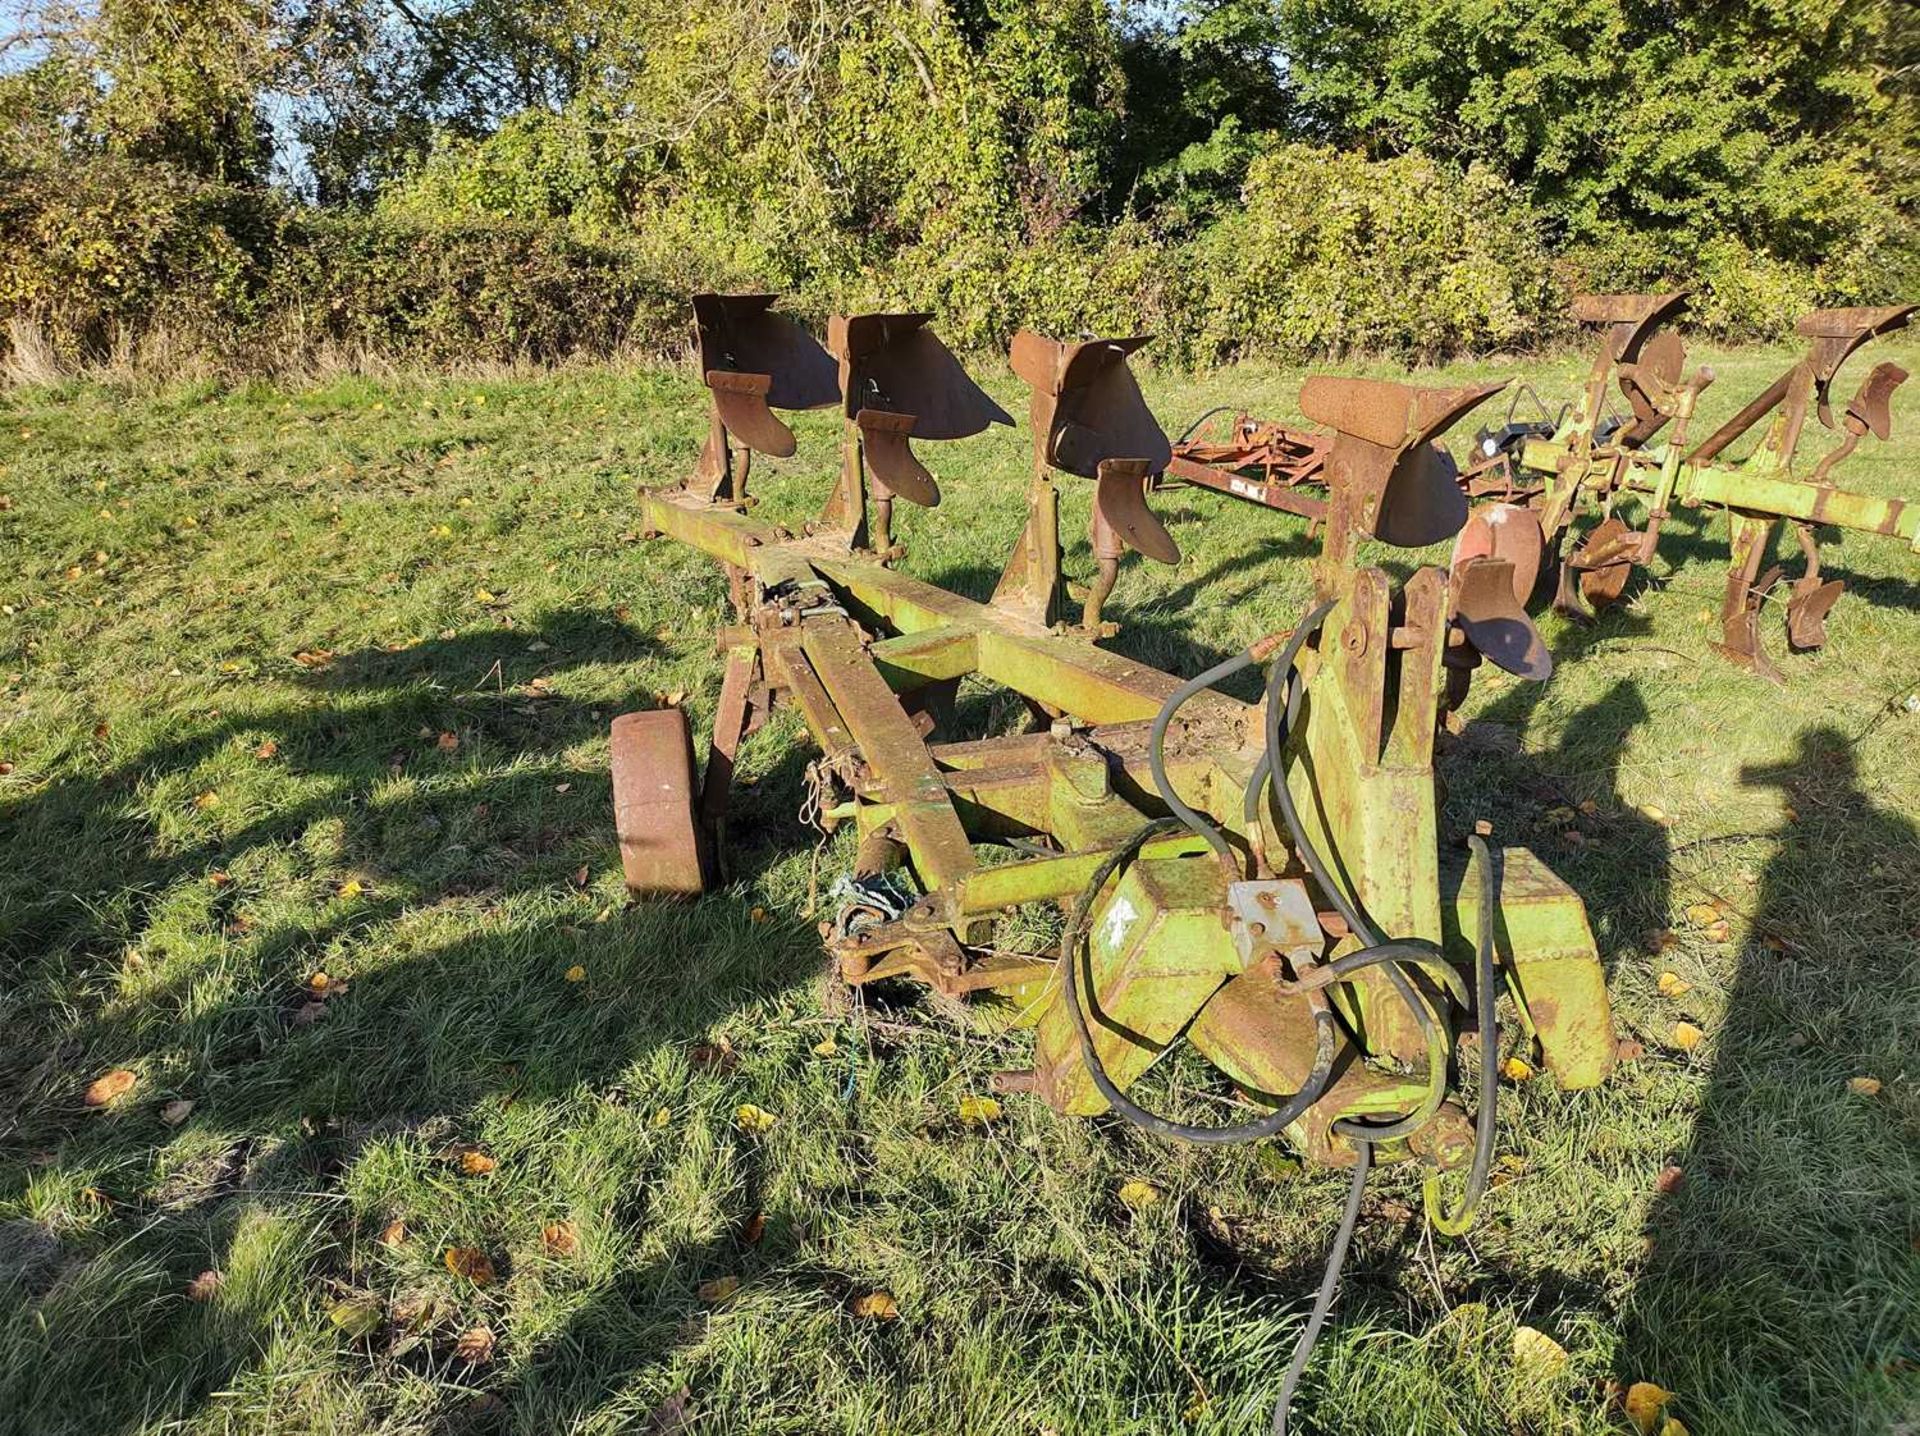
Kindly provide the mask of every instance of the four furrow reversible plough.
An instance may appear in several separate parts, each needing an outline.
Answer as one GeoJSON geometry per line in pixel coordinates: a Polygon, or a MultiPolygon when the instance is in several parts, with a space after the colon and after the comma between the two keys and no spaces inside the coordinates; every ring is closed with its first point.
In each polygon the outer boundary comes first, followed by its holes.
{"type": "MultiPolygon", "coordinates": [[[[740,741],[779,703],[794,706],[819,747],[817,806],[828,825],[854,824],[858,848],[827,938],[840,975],[855,987],[898,979],[992,1007],[997,1019],[1032,1029],[1032,1064],[996,1082],[1078,1116],[1112,1111],[1160,1135],[1207,1143],[1283,1136],[1311,1158],[1353,1168],[1356,1195],[1375,1159],[1421,1164],[1430,1218],[1445,1231],[1464,1231],[1486,1184],[1494,1139],[1495,999],[1503,991],[1548,1072],[1569,1089],[1599,1084],[1616,1056],[1605,982],[1582,901],[1535,856],[1441,828],[1433,763],[1437,721],[1480,661],[1543,680],[1552,662],[1519,601],[1514,559],[1491,551],[1395,579],[1364,559],[1363,540],[1419,548],[1457,537],[1469,522],[1468,492],[1438,436],[1505,385],[1440,389],[1322,375],[1306,382],[1300,407],[1321,426],[1315,602],[1296,624],[1191,677],[1166,674],[1098,646],[1124,551],[1171,564],[1180,550],[1147,501],[1175,458],[1128,365],[1144,337],[1061,342],[1023,331],[1009,361],[1031,392],[1025,524],[989,603],[977,602],[901,573],[893,503],[937,504],[941,490],[913,442],[960,440],[1011,419],[968,376],[920,313],[835,317],[824,347],[762,295],[695,298],[699,370],[712,399],[708,438],[692,478],[640,491],[646,531],[695,546],[725,566],[737,622],[720,635],[728,661],[701,778],[684,714],[676,708],[620,716],[611,735],[617,822],[627,883],[640,895],[696,895],[719,871],[728,787],[740,741]],[[818,519],[798,532],[754,517],[751,456],[791,456],[796,436],[773,411],[838,406],[842,417],[839,475],[818,519]],[[1204,1127],[1152,1111],[1128,1094],[1181,1041],[1214,1069],[1239,1121],[1204,1127]],[[957,684],[966,676],[1017,694],[1035,716],[1032,732],[943,742],[957,684]],[[1060,475],[1092,481],[1092,575],[1070,609],[1060,530],[1060,475]],[[1067,914],[1057,952],[1003,951],[995,926],[1032,903],[1067,914]],[[1457,1033],[1474,1032],[1479,1088],[1472,1115],[1451,1095],[1457,1033]],[[1234,672],[1265,665],[1265,700],[1250,704],[1209,690],[1234,672]]],[[[1303,1341],[1282,1398],[1307,1358],[1303,1341]]]]}
{"type": "MultiPolygon", "coordinates": [[[[1621,598],[1634,567],[1648,565],[1674,505],[1726,511],[1733,550],[1716,651],[1772,680],[1781,677],[1760,643],[1761,610],[1785,573],[1767,560],[1781,525],[1790,526],[1805,563],[1787,591],[1785,627],[1793,650],[1815,649],[1826,643],[1826,620],[1845,584],[1822,575],[1816,530],[1824,526],[1892,537],[1920,553],[1920,503],[1853,493],[1830,481],[1867,435],[1883,441],[1891,432],[1891,399],[1908,374],[1892,361],[1875,365],[1843,406],[1835,396],[1840,367],[1865,342],[1905,326],[1916,305],[1820,310],[1798,322],[1808,350],[1738,413],[1696,444],[1687,442],[1697,400],[1715,377],[1710,367],[1685,374],[1685,347],[1668,324],[1686,310],[1686,291],[1575,297],[1573,316],[1602,330],[1586,383],[1556,417],[1534,396],[1542,417],[1517,422],[1511,405],[1502,425],[1483,429],[1459,483],[1477,506],[1455,546],[1455,562],[1490,554],[1509,558],[1522,602],[1546,587],[1555,610],[1581,621],[1621,598]],[[1800,455],[1810,410],[1839,439],[1809,464],[1800,455]],[[1731,459],[1728,450],[1758,427],[1761,435],[1744,459],[1731,459]],[[1622,412],[1611,403],[1609,390],[1616,383],[1627,404],[1622,412]],[[1597,519],[1577,543],[1576,526],[1594,515],[1597,519]],[[1643,513],[1643,527],[1629,525],[1624,510],[1643,513]]],[[[1319,522],[1325,515],[1329,435],[1220,408],[1202,416],[1177,443],[1163,480],[1199,484],[1319,522]]]]}

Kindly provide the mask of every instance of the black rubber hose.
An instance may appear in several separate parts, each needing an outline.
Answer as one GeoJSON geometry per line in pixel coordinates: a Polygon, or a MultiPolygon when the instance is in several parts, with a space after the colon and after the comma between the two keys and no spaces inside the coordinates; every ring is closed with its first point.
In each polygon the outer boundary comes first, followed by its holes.
{"type": "Polygon", "coordinates": [[[1496,1134],[1498,1034],[1497,1030],[1494,919],[1497,901],[1497,879],[1490,847],[1477,833],[1469,838],[1469,846],[1479,877],[1479,901],[1475,1007],[1479,1031],[1480,1069],[1474,1148],[1459,1208],[1448,1214],[1441,1205],[1437,1173],[1429,1175],[1423,1186],[1423,1206],[1434,1228],[1451,1237],[1463,1234],[1470,1227],[1488,1183],[1496,1134]]]}
{"type": "Polygon", "coordinates": [[[1330,1310],[1357,1223],[1372,1156],[1370,1143],[1360,1141],[1355,1143],[1356,1161],[1345,1208],[1330,1251],[1324,1274],[1306,1325],[1296,1343],[1290,1364],[1283,1378],[1271,1425],[1273,1436],[1287,1436],[1291,1403],[1330,1310]]]}
{"type": "Polygon", "coordinates": [[[1111,876],[1153,836],[1186,825],[1179,818],[1154,819],[1108,856],[1083,890],[1069,918],[1060,947],[1065,1002],[1077,1033],[1083,1062],[1096,1089],[1123,1118],[1163,1138],[1207,1145],[1224,1145],[1258,1141],[1278,1134],[1320,1099],[1329,1080],[1337,1049],[1333,1013],[1324,998],[1309,995],[1316,1031],[1316,1052],[1313,1065],[1302,1087],[1278,1109],[1255,1121],[1228,1127],[1208,1127],[1174,1121],[1147,1110],[1127,1097],[1107,1074],[1096,1049],[1089,1019],[1079,997],[1078,975],[1080,939],[1093,904],[1111,876]]]}
{"type": "Polygon", "coordinates": [[[1148,755],[1150,771],[1157,790],[1170,811],[1191,830],[1206,840],[1220,858],[1230,883],[1241,875],[1239,863],[1225,837],[1214,823],[1182,800],[1175,791],[1166,772],[1164,760],[1164,742],[1167,729],[1181,707],[1199,693],[1224,678],[1254,665],[1257,661],[1251,650],[1246,650],[1213,666],[1183,683],[1161,706],[1150,729],[1148,755]]]}

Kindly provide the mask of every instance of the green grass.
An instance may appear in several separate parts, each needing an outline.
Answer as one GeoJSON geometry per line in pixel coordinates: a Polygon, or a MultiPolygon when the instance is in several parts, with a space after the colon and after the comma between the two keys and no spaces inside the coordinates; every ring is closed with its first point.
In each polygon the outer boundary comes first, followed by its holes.
{"type": "MultiPolygon", "coordinates": [[[[607,720],[679,689],[700,724],[718,694],[722,575],[692,551],[638,540],[633,485],[684,473],[702,435],[700,391],[677,372],[585,370],[525,378],[341,380],[312,387],[15,390],[0,398],[0,964],[0,1432],[637,1431],[683,1386],[696,1429],[813,1432],[1258,1432],[1321,1263],[1345,1179],[1232,1151],[1172,1150],[1110,1123],[1067,1121],[1021,1098],[986,1132],[960,1123],[956,1103],[1020,1057],[1020,1038],[973,1034],[902,997],[859,1017],[830,1015],[810,901],[851,858],[799,825],[804,750],[790,713],[746,744],[733,886],[689,907],[628,907],[618,878],[606,772],[607,720]],[[499,1278],[481,1289],[444,1267],[447,1247],[484,1248],[499,1278]],[[87,1083],[121,1066],[139,1081],[111,1110],[83,1106],[87,1083]],[[315,1021],[296,1020],[314,972],[348,984],[315,1021]],[[497,1338],[490,1364],[458,1361],[455,1339],[482,1324],[497,1338]],[[900,1319],[857,1320],[848,1299],[883,1288],[900,1319]],[[1134,1176],[1166,1193],[1137,1213],[1115,1195],[1134,1176]],[[187,1282],[209,1268],[225,1277],[212,1301],[189,1301],[187,1282]],[[574,1253],[547,1253],[542,1226],[574,1226],[574,1253]],[[742,1102],[778,1116],[764,1135],[739,1129],[742,1102]],[[498,1167],[463,1175],[460,1146],[478,1143],[498,1167]],[[716,1309],[698,1288],[726,1276],[742,1286],[716,1309]]],[[[1725,520],[1683,513],[1632,600],[1589,631],[1543,620],[1561,667],[1548,687],[1482,681],[1445,765],[1450,833],[1484,816],[1505,841],[1534,845],[1589,901],[1623,1031],[1647,1050],[1595,1093],[1503,1086],[1502,1179],[1466,1241],[1426,1235],[1413,1173],[1386,1172],[1372,1189],[1342,1298],[1299,1403],[1300,1429],[1328,1433],[1619,1432],[1608,1382],[1660,1381],[1693,1433],[1886,1432],[1920,1419],[1919,805],[1920,562],[1896,543],[1850,537],[1829,552],[1852,586],[1821,654],[1784,657],[1781,692],[1712,658],[1725,520]],[[1524,1322],[1568,1348],[1564,1379],[1530,1383],[1513,1369],[1511,1330],[1524,1322]],[[1684,915],[1711,894],[1732,909],[1732,943],[1710,943],[1684,915]],[[1690,1055],[1668,1041],[1681,1016],[1707,1033],[1690,1055]],[[1678,1001],[1655,992],[1663,968],[1692,984],[1678,1001]]],[[[1129,562],[1112,606],[1122,651],[1185,672],[1295,618],[1309,593],[1300,525],[1202,492],[1157,501],[1188,556],[1176,570],[1129,562]]],[[[1027,435],[1004,432],[932,451],[948,502],[901,518],[911,571],[983,596],[1018,528],[1027,435]]],[[[1147,382],[1168,427],[1221,399],[1288,413],[1299,373],[1248,368],[1147,382]]],[[[834,461],[831,419],[801,419],[802,457],[758,472],[770,516],[799,519],[823,498],[834,461]]],[[[1854,487],[1920,495],[1916,402],[1901,395],[1898,433],[1842,471],[1854,487]]],[[[1727,414],[1783,362],[1783,353],[1716,354],[1710,414],[1727,414]]],[[[1549,394],[1582,368],[1567,358],[1532,367],[1549,394]]],[[[1080,533],[1089,486],[1069,485],[1069,529],[1080,533]]],[[[1024,413],[1014,381],[993,366],[990,387],[1024,413]]]]}

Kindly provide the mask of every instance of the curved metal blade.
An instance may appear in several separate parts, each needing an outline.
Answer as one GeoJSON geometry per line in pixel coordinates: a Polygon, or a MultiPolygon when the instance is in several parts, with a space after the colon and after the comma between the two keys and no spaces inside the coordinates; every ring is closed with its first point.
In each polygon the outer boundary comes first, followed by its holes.
{"type": "Polygon", "coordinates": [[[1512,566],[1504,559],[1477,557],[1467,559],[1453,574],[1454,620],[1472,647],[1487,660],[1511,674],[1534,681],[1545,681],[1553,671],[1553,659],[1541,635],[1514,596],[1512,566]]]}
{"type": "Polygon", "coordinates": [[[936,507],[942,497],[937,481],[913,453],[908,441],[916,422],[915,416],[862,409],[854,418],[861,432],[863,453],[870,471],[892,493],[923,507],[936,507]]]}
{"type": "Polygon", "coordinates": [[[791,430],[772,413],[767,398],[771,383],[770,375],[712,370],[705,377],[724,427],[749,448],[776,457],[789,457],[796,452],[796,440],[791,430]]]}
{"type": "Polygon", "coordinates": [[[1540,521],[1532,510],[1522,505],[1501,503],[1474,510],[1456,539],[1450,567],[1457,570],[1469,559],[1487,557],[1503,559],[1512,565],[1515,598],[1524,606],[1530,599],[1536,586],[1546,546],[1540,521]]]}
{"type": "Polygon", "coordinates": [[[1099,465],[1094,502],[1100,516],[1129,547],[1149,558],[1169,565],[1178,563],[1181,556],[1177,543],[1147,505],[1144,489],[1150,466],[1143,460],[1106,460],[1099,465]]]}
{"type": "Polygon", "coordinates": [[[1797,651],[1816,649],[1824,645],[1827,639],[1826,618],[1844,591],[1844,580],[1810,581],[1802,579],[1796,583],[1787,610],[1787,623],[1790,646],[1797,651]]]}
{"type": "Polygon", "coordinates": [[[1459,532],[1468,519],[1468,502],[1457,481],[1457,466],[1449,453],[1436,442],[1417,446],[1399,459],[1388,478],[1379,507],[1374,532],[1378,539],[1400,547],[1417,548],[1440,542],[1459,532]]]}
{"type": "Polygon", "coordinates": [[[1590,532],[1570,561],[1572,567],[1581,572],[1580,586],[1582,594],[1595,609],[1607,607],[1620,599],[1632,570],[1632,560],[1628,555],[1639,535],[1617,516],[1610,516],[1590,532]]]}
{"type": "Polygon", "coordinates": [[[1863,426],[1878,439],[1884,441],[1890,437],[1891,427],[1890,403],[1894,391],[1909,378],[1908,371],[1891,361],[1879,363],[1875,366],[1847,406],[1847,417],[1863,426]]]}
{"type": "Polygon", "coordinates": [[[836,361],[804,327],[784,315],[768,312],[778,296],[767,294],[737,295],[697,294],[692,297],[701,372],[723,371],[767,376],[771,384],[765,400],[773,407],[795,410],[824,407],[839,399],[836,361]]]}

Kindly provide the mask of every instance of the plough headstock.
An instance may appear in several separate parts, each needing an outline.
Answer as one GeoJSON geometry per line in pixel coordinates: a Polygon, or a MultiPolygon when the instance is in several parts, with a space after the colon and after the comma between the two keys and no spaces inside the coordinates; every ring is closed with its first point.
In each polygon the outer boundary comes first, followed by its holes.
{"type": "Polygon", "coordinates": [[[838,395],[833,359],[803,326],[770,310],[779,296],[768,294],[736,295],[699,294],[692,297],[699,371],[712,396],[713,417],[698,476],[715,499],[745,503],[749,460],[743,454],[737,473],[728,436],[738,439],[747,451],[788,458],[796,451],[794,433],[770,411],[775,407],[794,411],[830,406],[838,395]]]}

